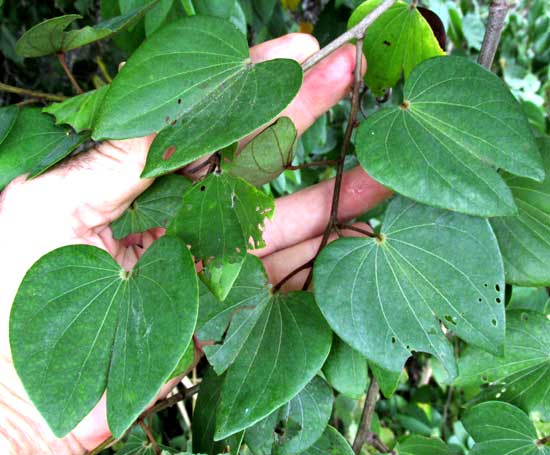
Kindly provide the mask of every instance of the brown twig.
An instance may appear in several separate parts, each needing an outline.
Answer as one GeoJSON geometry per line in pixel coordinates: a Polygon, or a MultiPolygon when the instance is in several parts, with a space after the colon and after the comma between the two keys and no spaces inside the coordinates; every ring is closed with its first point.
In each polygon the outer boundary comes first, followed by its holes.
{"type": "Polygon", "coordinates": [[[115,439],[111,436],[106,440],[94,449],[87,453],[87,455],[97,455],[114,443],[115,439]]]}
{"type": "Polygon", "coordinates": [[[147,417],[151,415],[159,412],[165,409],[173,406],[179,402],[187,399],[198,393],[200,387],[200,383],[189,388],[182,392],[179,392],[159,402],[155,405],[146,411],[142,414],[141,419],[145,419],[147,417]]]}
{"type": "Polygon", "coordinates": [[[311,68],[317,63],[348,42],[354,39],[362,40],[367,29],[377,19],[397,1],[395,0],[384,0],[383,2],[356,25],[311,56],[301,65],[304,72],[311,68]]]}
{"type": "Polygon", "coordinates": [[[149,428],[144,422],[141,418],[137,423],[142,428],[146,435],[156,455],[160,455],[162,453],[161,452],[155,439],[149,428]]]}
{"type": "Polygon", "coordinates": [[[314,262],[314,259],[312,259],[307,262],[294,270],[288,274],[276,284],[273,288],[273,292],[275,292],[279,291],[284,284],[289,280],[300,272],[307,269],[312,267],[314,262]]]}
{"type": "Polygon", "coordinates": [[[506,16],[510,7],[508,4],[508,0],[492,0],[489,9],[489,15],[484,37],[480,52],[478,59],[478,63],[488,69],[490,69],[492,65],[499,43],[506,16]]]}
{"type": "MultiPolygon", "coordinates": [[[[362,82],[362,74],[361,69],[363,58],[362,59],[363,36],[359,36],[356,42],[356,57],[354,75],[354,81],[352,94],[351,109],[342,145],[338,162],[337,173],[334,182],[334,188],[330,215],[328,223],[323,235],[317,254],[326,246],[333,228],[338,226],[338,214],[340,194],[343,178],[345,157],[348,151],[354,129],[356,125],[359,106],[360,91],[362,82]]],[[[311,270],[303,286],[304,291],[308,289],[312,279],[312,272],[311,270]]]]}
{"type": "Polygon", "coordinates": [[[66,74],[70,81],[73,88],[77,94],[81,94],[84,92],[83,91],[74,77],[66,62],[65,55],[63,52],[60,52],[56,54],[59,61],[66,74]]]}
{"type": "Polygon", "coordinates": [[[6,84],[0,82],[0,91],[17,94],[17,95],[26,96],[60,102],[68,99],[65,96],[46,93],[17,87],[6,84]]]}
{"type": "Polygon", "coordinates": [[[381,239],[380,235],[352,225],[347,225],[342,223],[336,223],[335,227],[341,230],[349,230],[357,232],[362,234],[371,238],[376,238],[381,239]]]}
{"type": "Polygon", "coordinates": [[[453,386],[449,386],[449,387],[445,404],[443,410],[443,412],[441,424],[441,433],[442,437],[445,437],[447,422],[449,415],[449,411],[452,400],[453,394],[454,389],[453,386]]]}
{"type": "Polygon", "coordinates": [[[338,164],[338,160],[320,160],[318,161],[303,163],[299,165],[289,165],[285,166],[286,171],[287,170],[299,170],[307,168],[316,167],[326,166],[330,166],[338,164]]]}

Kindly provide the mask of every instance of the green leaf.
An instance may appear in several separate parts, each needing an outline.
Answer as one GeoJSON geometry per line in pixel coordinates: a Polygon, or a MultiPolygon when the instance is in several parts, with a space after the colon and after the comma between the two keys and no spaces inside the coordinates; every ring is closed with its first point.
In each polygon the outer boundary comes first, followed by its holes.
{"type": "MultiPolygon", "coordinates": [[[[432,57],[444,55],[444,51],[440,46],[429,24],[416,7],[412,7],[404,1],[398,1],[379,17],[369,28],[364,38],[363,51],[368,63],[368,70],[365,76],[365,83],[374,94],[378,96],[382,95],[386,89],[397,85],[403,72],[406,80],[413,68],[425,60],[432,57]]],[[[367,0],[354,11],[349,20],[348,28],[355,26],[368,14],[382,3],[382,0],[367,0]]]]}
{"type": "Polygon", "coordinates": [[[275,294],[269,302],[261,306],[262,310],[236,359],[226,372],[221,399],[216,419],[216,440],[222,439],[260,421],[299,393],[321,368],[329,353],[331,342],[331,332],[318,309],[311,294],[304,292],[294,292],[287,295],[275,294]]]}
{"type": "Polygon", "coordinates": [[[534,426],[527,415],[522,411],[510,404],[501,402],[485,402],[471,408],[462,419],[463,424],[476,443],[469,453],[471,455],[500,455],[504,454],[525,455],[550,455],[550,447],[544,447],[536,443],[538,436],[534,426]]]}
{"type": "Polygon", "coordinates": [[[21,109],[8,137],[0,145],[0,190],[4,188],[11,180],[22,174],[29,173],[29,177],[34,177],[45,171],[68,155],[87,139],[86,134],[77,134],[69,128],[56,126],[53,117],[43,113],[37,108],[21,109]]]}
{"type": "Polygon", "coordinates": [[[246,36],[247,32],[247,26],[245,14],[238,0],[225,0],[221,2],[218,0],[202,0],[195,3],[196,14],[203,15],[213,16],[225,19],[230,22],[246,36]]]}
{"type": "Polygon", "coordinates": [[[429,438],[418,435],[413,435],[408,437],[397,445],[396,450],[396,455],[452,455],[452,453],[446,444],[442,440],[435,438],[429,438]]]}
{"type": "Polygon", "coordinates": [[[499,78],[475,63],[460,57],[437,57],[424,62],[415,68],[405,83],[404,100],[401,106],[382,109],[361,124],[356,137],[358,159],[365,170],[376,180],[401,194],[423,203],[479,216],[499,216],[516,214],[516,209],[511,192],[502,177],[495,171],[496,166],[512,173],[540,181],[545,177],[541,158],[529,124],[519,105],[499,78]]]}
{"type": "Polygon", "coordinates": [[[246,257],[243,257],[241,261],[233,263],[224,261],[223,259],[210,262],[202,271],[200,275],[201,280],[218,299],[223,302],[231,290],[236,280],[239,275],[244,261],[246,257]]]}
{"type": "Polygon", "coordinates": [[[530,288],[514,286],[512,290],[512,295],[507,307],[507,311],[515,309],[534,311],[545,315],[550,313],[550,296],[545,288],[530,288]]]}
{"type": "Polygon", "coordinates": [[[195,359],[195,347],[194,342],[190,343],[178,362],[178,363],[170,375],[169,380],[177,377],[183,374],[188,371],[191,366],[192,366],[195,359]]]}
{"type": "Polygon", "coordinates": [[[193,415],[193,452],[205,452],[210,455],[217,455],[225,452],[228,446],[230,455],[237,455],[244,436],[243,432],[238,433],[226,439],[219,441],[214,441],[214,437],[216,418],[216,411],[219,403],[224,377],[216,375],[212,369],[208,369],[201,382],[200,390],[193,415]]]}
{"type": "Polygon", "coordinates": [[[333,404],[333,395],[326,382],[317,375],[303,390],[290,401],[265,419],[246,431],[245,440],[247,444],[255,454],[264,453],[273,453],[279,455],[289,455],[301,453],[307,449],[321,437],[331,416],[333,404]]]}
{"type": "Polygon", "coordinates": [[[319,455],[323,454],[338,455],[353,455],[354,452],[345,439],[335,428],[329,426],[319,440],[318,440],[308,449],[300,455],[319,455]]]}
{"type": "Polygon", "coordinates": [[[301,86],[302,72],[298,63],[292,60],[277,59],[257,64],[251,64],[246,38],[228,22],[214,17],[194,16],[170,24],[146,41],[131,57],[114,80],[98,119],[94,134],[95,139],[118,139],[143,136],[155,132],[160,132],[152,145],[143,174],[148,177],[161,175],[191,162],[200,157],[223,148],[242,138],[271,120],[285,108],[295,96],[301,86]]]}
{"type": "Polygon", "coordinates": [[[529,179],[517,177],[508,174],[504,175],[505,180],[512,190],[515,203],[519,209],[517,215],[492,219],[491,223],[496,234],[504,262],[507,283],[528,286],[550,286],[550,223],[550,137],[546,137],[539,142],[543,158],[546,177],[543,182],[538,183],[529,179]]]}
{"type": "Polygon", "coordinates": [[[134,25],[142,19],[146,12],[156,4],[159,0],[154,0],[142,7],[123,15],[111,18],[92,27],[88,26],[81,29],[66,32],[65,29],[74,21],[83,17],[73,14],[58,17],[46,20],[36,25],[26,32],[16,43],[16,53],[25,57],[36,57],[68,51],[112,36],[121,31],[134,25]]]}
{"type": "Polygon", "coordinates": [[[381,238],[346,238],[335,241],[325,248],[317,258],[314,269],[314,288],[317,303],[333,330],[349,345],[383,368],[399,373],[412,351],[428,352],[436,356],[443,364],[451,377],[457,375],[452,346],[440,329],[440,322],[466,341],[498,354],[502,351],[505,327],[503,269],[497,243],[488,221],[418,204],[398,196],[389,204],[381,231],[381,238]]]}
{"type": "Polygon", "coordinates": [[[357,399],[361,398],[367,389],[369,382],[367,362],[363,355],[353,349],[337,337],[335,335],[330,354],[323,368],[323,371],[330,385],[339,392],[352,398],[357,399]]]}
{"type": "Polygon", "coordinates": [[[15,106],[9,106],[0,108],[0,147],[3,142],[8,136],[15,123],[19,113],[19,108],[15,106]]]}
{"type": "Polygon", "coordinates": [[[131,272],[124,271],[107,252],[92,246],[80,245],[63,247],[49,253],[36,262],[27,273],[17,293],[10,315],[10,343],[15,367],[30,398],[57,437],[64,436],[89,413],[107,388],[107,411],[109,426],[115,437],[120,437],[152,400],[173,371],[189,343],[195,326],[197,311],[197,285],[194,264],[185,244],[175,238],[165,236],[153,244],[145,253],[131,272]]]}
{"type": "Polygon", "coordinates": [[[455,383],[459,387],[487,385],[487,388],[483,389],[481,397],[485,399],[499,399],[513,403],[528,412],[538,412],[542,414],[545,420],[550,418],[550,396],[547,391],[550,383],[550,321],[547,316],[533,312],[515,310],[507,312],[507,321],[506,334],[503,357],[497,357],[473,347],[467,347],[459,360],[459,368],[460,374],[455,383]]]}
{"type": "Polygon", "coordinates": [[[56,120],[56,124],[63,124],[72,126],[76,132],[80,132],[84,130],[91,130],[93,126],[95,117],[109,87],[106,85],[98,89],[71,98],[65,101],[58,103],[54,103],[43,109],[43,112],[53,115],[56,120]]]}
{"type": "Polygon", "coordinates": [[[256,186],[260,186],[273,180],[283,172],[285,168],[292,163],[296,143],[297,131],[291,119],[287,117],[283,117],[256,137],[241,151],[230,157],[230,161],[222,164],[224,169],[231,174],[244,179],[256,186]]]}
{"type": "Polygon", "coordinates": [[[146,36],[149,37],[156,31],[165,23],[174,7],[174,0],[160,0],[158,4],[148,12],[145,16],[145,28],[146,36]]]}
{"type": "Polygon", "coordinates": [[[401,380],[402,371],[398,372],[393,372],[382,368],[376,364],[370,361],[369,366],[374,377],[378,383],[380,387],[381,392],[386,398],[390,398],[394,394],[397,389],[401,380]]]}
{"type": "Polygon", "coordinates": [[[182,194],[191,186],[191,182],[186,178],[180,175],[173,174],[162,177],[156,180],[146,191],[142,193],[122,215],[121,217],[111,224],[114,239],[119,239],[123,238],[133,233],[141,233],[156,227],[164,227],[173,219],[181,205],[182,201],[182,194]]]}
{"type": "Polygon", "coordinates": [[[179,236],[189,245],[194,256],[201,259],[222,258],[227,262],[239,262],[249,248],[259,248],[263,246],[262,231],[265,218],[272,218],[274,210],[274,202],[272,197],[257,189],[243,180],[224,173],[225,174],[212,174],[198,182],[186,191],[183,196],[183,204],[175,217],[168,226],[168,232],[179,236]]]}

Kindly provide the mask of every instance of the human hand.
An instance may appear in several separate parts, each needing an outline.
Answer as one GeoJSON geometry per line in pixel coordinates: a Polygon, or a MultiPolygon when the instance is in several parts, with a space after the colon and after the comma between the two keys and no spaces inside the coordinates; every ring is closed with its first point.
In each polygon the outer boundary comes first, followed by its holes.
{"type": "MultiPolygon", "coordinates": [[[[70,435],[62,440],[56,440],[28,399],[12,365],[8,337],[9,312],[18,287],[27,269],[38,259],[49,251],[69,244],[86,244],[105,249],[126,269],[130,270],[148,246],[162,234],[162,230],[156,229],[143,234],[139,242],[131,246],[113,239],[109,225],[122,214],[135,198],[151,184],[152,180],[139,178],[153,137],[106,142],[33,180],[18,177],[0,195],[0,271],[2,282],[0,293],[0,319],[2,323],[0,346],[0,366],[2,373],[0,399],[0,448],[3,453],[31,454],[40,453],[79,453],[97,446],[109,436],[104,398],[70,435]]],[[[333,182],[324,182],[277,201],[274,219],[266,223],[264,235],[267,247],[254,253],[261,257],[272,282],[276,283],[289,272],[314,256],[329,216],[333,182]]],[[[306,130],[317,118],[347,94],[353,79],[354,49],[350,46],[341,48],[305,75],[304,83],[297,97],[283,114],[291,117],[300,133],[306,130]]],[[[343,221],[359,215],[389,195],[389,191],[374,182],[358,167],[345,176],[341,194],[340,211],[343,221]]],[[[302,61],[318,49],[318,45],[310,35],[292,34],[251,48],[251,59],[256,62],[281,57],[292,58],[302,61]]],[[[298,286],[304,278],[298,275],[286,284],[289,288],[298,286]]]]}

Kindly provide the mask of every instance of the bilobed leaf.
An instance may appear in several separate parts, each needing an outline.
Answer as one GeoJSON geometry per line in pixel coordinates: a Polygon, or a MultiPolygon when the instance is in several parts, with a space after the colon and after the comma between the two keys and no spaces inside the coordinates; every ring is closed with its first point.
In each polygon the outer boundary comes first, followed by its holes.
{"type": "Polygon", "coordinates": [[[147,250],[131,272],[124,271],[107,252],[95,247],[83,245],[68,246],[52,251],[37,261],[27,273],[17,293],[10,315],[10,342],[15,367],[31,400],[57,436],[64,436],[89,413],[107,388],[107,413],[109,426],[115,437],[120,437],[154,398],[177,364],[191,339],[197,317],[197,284],[194,263],[185,245],[179,239],[167,236],[158,240],[147,250]]]}
{"type": "Polygon", "coordinates": [[[141,233],[156,227],[165,227],[168,223],[176,214],[182,203],[182,195],[191,185],[191,181],[180,175],[173,174],[167,175],[155,180],[153,184],[135,200],[129,208],[123,213],[121,217],[111,224],[114,239],[119,239],[123,238],[133,233],[141,233]]]}
{"type": "Polygon", "coordinates": [[[260,186],[274,179],[284,171],[285,167],[291,164],[295,149],[297,133],[292,120],[284,116],[256,137],[239,152],[235,153],[235,156],[229,157],[230,161],[223,163],[223,168],[231,174],[244,179],[256,186],[260,186]]]}
{"type": "Polygon", "coordinates": [[[459,360],[459,370],[460,374],[455,383],[458,386],[488,386],[482,390],[481,397],[485,399],[499,399],[513,403],[528,412],[539,412],[545,420],[550,418],[550,321],[546,315],[528,311],[515,310],[507,312],[507,321],[506,334],[503,357],[498,357],[473,347],[467,347],[459,360]]]}
{"type": "Polygon", "coordinates": [[[320,438],[326,428],[332,412],[333,396],[330,388],[322,378],[316,376],[303,390],[290,401],[265,419],[246,431],[245,442],[256,455],[263,453],[281,455],[289,455],[302,453],[320,438]]]}
{"type": "Polygon", "coordinates": [[[371,116],[361,124],[356,139],[358,159],[365,170],[376,180],[401,194],[423,203],[479,216],[499,216],[515,214],[517,210],[510,190],[495,168],[501,168],[514,174],[540,181],[544,178],[544,171],[539,151],[527,119],[520,106],[499,78],[475,63],[460,57],[437,57],[421,63],[413,71],[404,86],[404,100],[401,106],[383,109],[371,116]]]}
{"type": "Polygon", "coordinates": [[[58,125],[62,124],[72,126],[76,132],[80,132],[84,130],[91,130],[93,126],[95,117],[109,87],[106,85],[100,88],[69,99],[59,103],[52,104],[43,109],[43,111],[54,116],[58,125]]]}
{"type": "Polygon", "coordinates": [[[329,426],[321,437],[308,449],[301,454],[304,455],[324,455],[328,454],[333,455],[353,455],[354,453],[352,449],[344,437],[333,427],[329,426]]]}
{"type": "Polygon", "coordinates": [[[496,234],[504,262],[507,283],[525,286],[550,286],[550,141],[550,137],[539,140],[540,148],[542,153],[546,175],[545,179],[540,183],[524,178],[505,174],[504,178],[512,191],[515,203],[518,208],[518,214],[514,216],[502,217],[491,219],[491,223],[496,234]]]}
{"type": "Polygon", "coordinates": [[[389,204],[381,231],[382,238],[346,238],[335,241],[323,250],[316,260],[314,271],[314,288],[317,303],[333,330],[349,345],[383,368],[398,373],[413,350],[427,352],[437,356],[452,377],[457,375],[452,346],[441,330],[440,321],[465,341],[497,354],[502,352],[505,327],[503,267],[496,240],[487,220],[475,218],[422,205],[398,196],[389,204]]]}
{"type": "Polygon", "coordinates": [[[339,392],[352,398],[359,399],[366,392],[369,382],[367,362],[364,356],[353,349],[336,336],[334,337],[331,351],[323,368],[323,371],[330,385],[339,392]]]}
{"type": "Polygon", "coordinates": [[[524,455],[550,455],[550,448],[537,444],[538,436],[533,424],[525,413],[511,404],[500,402],[485,402],[471,408],[462,419],[465,428],[476,443],[469,452],[470,455],[501,455],[505,454],[524,455]]]}
{"type": "MultiPolygon", "coordinates": [[[[363,50],[368,62],[368,70],[365,75],[365,83],[374,94],[378,96],[382,95],[386,89],[395,86],[404,72],[405,79],[407,79],[413,68],[426,59],[446,54],[440,46],[430,26],[418,9],[403,1],[399,0],[378,18],[368,29],[364,39],[363,50]]],[[[350,17],[348,26],[351,28],[382,3],[382,0],[367,0],[358,7],[350,17]]]]}
{"type": "Polygon", "coordinates": [[[329,352],[331,343],[331,332],[318,309],[310,293],[302,292],[294,292],[287,295],[275,294],[269,302],[262,306],[262,311],[238,355],[225,374],[221,398],[217,414],[215,439],[219,440],[242,430],[260,421],[282,405],[297,395],[321,368],[329,352]]]}
{"type": "Polygon", "coordinates": [[[75,133],[71,128],[55,126],[53,117],[43,113],[38,108],[30,108],[21,110],[8,136],[0,145],[0,190],[8,184],[11,180],[24,173],[29,173],[33,177],[43,172],[71,153],[77,147],[87,139],[88,135],[75,133]]]}
{"type": "Polygon", "coordinates": [[[222,258],[227,262],[239,262],[249,248],[258,248],[264,246],[262,235],[264,220],[273,216],[274,202],[272,197],[257,189],[242,179],[225,174],[212,174],[198,182],[186,191],[183,196],[183,204],[175,217],[168,226],[168,232],[179,236],[189,245],[194,256],[201,259],[222,258]]]}
{"type": "Polygon", "coordinates": [[[298,63],[292,60],[277,59],[256,64],[251,64],[246,37],[231,24],[221,19],[205,16],[194,16],[174,22],[152,36],[130,58],[113,82],[98,119],[94,134],[95,139],[118,139],[143,136],[155,132],[160,132],[151,147],[143,175],[149,177],[163,174],[189,163],[202,156],[221,149],[238,140],[270,121],[286,107],[295,96],[302,82],[302,71],[298,63]]]}
{"type": "Polygon", "coordinates": [[[137,23],[145,14],[151,8],[159,1],[153,0],[143,7],[123,15],[111,18],[92,27],[88,26],[81,29],[66,32],[65,29],[74,21],[83,17],[73,14],[48,19],[36,25],[25,33],[18,41],[16,45],[16,52],[20,55],[26,57],[36,57],[68,51],[111,36],[137,23]]]}
{"type": "Polygon", "coordinates": [[[435,438],[430,438],[418,435],[413,435],[408,437],[397,445],[396,450],[396,455],[453,455],[449,448],[442,440],[435,438]]]}
{"type": "Polygon", "coordinates": [[[205,453],[209,455],[217,455],[223,453],[228,453],[231,455],[237,455],[245,433],[241,432],[220,441],[214,441],[214,436],[216,420],[216,413],[220,398],[221,391],[223,384],[224,376],[217,376],[212,369],[208,369],[201,382],[200,390],[193,415],[193,451],[198,452],[205,453]],[[229,452],[225,451],[229,448],[229,452]]]}
{"type": "Polygon", "coordinates": [[[17,117],[19,113],[19,108],[16,106],[9,106],[0,108],[0,147],[3,142],[8,136],[16,121],[17,117]]]}

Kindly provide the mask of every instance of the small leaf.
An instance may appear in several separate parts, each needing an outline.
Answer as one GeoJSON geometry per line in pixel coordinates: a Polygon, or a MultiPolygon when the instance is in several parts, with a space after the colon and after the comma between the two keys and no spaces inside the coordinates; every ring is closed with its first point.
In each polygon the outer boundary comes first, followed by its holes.
{"type": "Polygon", "coordinates": [[[453,455],[449,448],[442,440],[435,438],[430,438],[418,435],[411,435],[397,445],[396,450],[396,455],[453,455]]]}
{"type": "Polygon", "coordinates": [[[224,261],[223,259],[211,261],[202,271],[200,275],[201,280],[203,281],[216,298],[223,302],[231,290],[236,280],[240,273],[245,257],[243,257],[242,260],[234,263],[224,261]]]}
{"type": "Polygon", "coordinates": [[[84,130],[91,130],[93,126],[95,117],[109,87],[106,85],[98,89],[71,98],[63,102],[51,104],[42,111],[52,115],[56,118],[56,125],[63,124],[72,126],[76,132],[80,132],[84,130]]]}
{"type": "Polygon", "coordinates": [[[17,293],[10,315],[10,343],[15,367],[31,400],[58,437],[66,435],[90,412],[107,388],[107,414],[110,428],[115,437],[120,437],[152,400],[173,371],[189,343],[195,326],[197,311],[197,284],[194,263],[185,245],[176,238],[164,236],[147,250],[131,272],[124,271],[107,252],[93,246],[79,245],[63,247],[49,253],[36,262],[27,273],[17,293]]]}
{"type": "Polygon", "coordinates": [[[237,455],[245,432],[241,432],[221,441],[214,441],[214,436],[216,420],[216,411],[219,403],[224,377],[216,375],[212,369],[206,371],[201,383],[200,390],[193,415],[193,437],[192,439],[194,452],[202,452],[212,455],[224,454],[237,455]],[[229,446],[229,452],[225,451],[229,446]]]}
{"type": "Polygon", "coordinates": [[[323,371],[330,385],[339,392],[352,398],[357,399],[361,398],[367,389],[369,382],[367,363],[365,357],[335,336],[333,342],[330,354],[323,368],[323,371]]]}
{"type": "Polygon", "coordinates": [[[135,200],[129,208],[123,213],[121,217],[111,224],[114,239],[119,239],[123,238],[133,233],[141,233],[153,228],[160,227],[164,227],[173,219],[181,205],[182,201],[182,194],[191,186],[191,182],[186,178],[180,175],[173,174],[167,175],[155,180],[153,184],[135,200]]]}
{"type": "Polygon", "coordinates": [[[46,20],[36,25],[25,33],[18,41],[16,45],[16,52],[20,55],[26,57],[36,57],[68,51],[109,37],[138,23],[146,12],[156,4],[159,0],[153,0],[152,2],[127,14],[111,18],[92,27],[88,26],[81,29],[65,32],[66,28],[74,21],[83,17],[73,14],[58,17],[46,20]]]}
{"type": "Polygon", "coordinates": [[[321,368],[329,352],[331,343],[331,332],[316,306],[312,294],[304,292],[294,292],[287,295],[275,294],[268,303],[257,307],[263,309],[234,362],[226,372],[221,398],[216,419],[216,440],[222,439],[260,421],[299,393],[321,368]]]}
{"type": "Polygon", "coordinates": [[[471,455],[500,455],[504,454],[525,455],[550,455],[550,447],[545,447],[537,444],[538,435],[533,424],[525,413],[511,404],[500,402],[486,402],[475,406],[469,410],[462,420],[467,431],[476,443],[469,453],[471,455]]]}
{"type": "Polygon", "coordinates": [[[191,162],[198,158],[228,146],[270,121],[286,107],[295,96],[302,82],[302,71],[299,64],[292,60],[277,59],[256,64],[251,64],[246,37],[231,24],[221,19],[204,16],[194,16],[179,20],[162,29],[143,44],[132,56],[114,80],[98,119],[94,134],[95,139],[118,139],[143,136],[155,132],[160,132],[151,147],[143,175],[149,177],[161,175],[191,162]],[[146,110],[143,104],[144,99],[148,99],[146,110]]]}
{"type": "Polygon", "coordinates": [[[231,174],[244,179],[256,186],[260,186],[273,180],[283,172],[286,166],[291,165],[295,149],[297,133],[294,125],[288,117],[283,117],[254,138],[243,150],[237,153],[234,157],[230,157],[231,161],[223,163],[223,168],[231,174]]]}
{"type": "Polygon", "coordinates": [[[386,398],[390,398],[394,394],[398,387],[403,373],[401,372],[393,372],[380,367],[373,362],[369,362],[369,367],[374,377],[378,383],[380,387],[381,392],[386,398]]]}
{"type": "Polygon", "coordinates": [[[404,100],[401,106],[382,109],[364,121],[359,128],[356,139],[358,159],[363,167],[373,178],[403,195],[426,204],[479,216],[498,216],[515,214],[517,210],[510,190],[494,167],[502,168],[512,173],[540,181],[545,176],[539,151],[527,119],[516,100],[497,76],[465,58],[457,57],[437,57],[424,62],[414,69],[404,86],[404,100]]]}
{"type": "MultiPolygon", "coordinates": [[[[405,2],[399,0],[378,18],[369,28],[364,38],[363,51],[368,63],[368,70],[365,75],[365,83],[376,96],[382,96],[386,89],[397,85],[403,72],[406,80],[413,68],[423,61],[432,57],[444,55],[444,51],[440,46],[430,26],[419,10],[405,2]]],[[[361,21],[364,17],[381,4],[383,0],[368,0],[355,9],[349,20],[348,28],[351,28],[361,21]]]]}
{"type": "Polygon", "coordinates": [[[314,288],[317,303],[332,328],[344,341],[381,367],[399,373],[412,351],[428,352],[436,356],[446,368],[451,377],[457,375],[452,347],[440,328],[440,322],[466,341],[495,353],[501,353],[505,328],[503,267],[496,240],[487,220],[471,217],[418,204],[398,196],[389,204],[381,231],[381,238],[346,238],[335,241],[325,248],[317,258],[314,269],[314,288]]]}
{"type": "Polygon", "coordinates": [[[504,353],[504,357],[497,357],[473,347],[467,347],[460,359],[459,366],[460,374],[455,383],[459,387],[488,385],[488,389],[483,389],[481,397],[485,399],[500,399],[511,402],[528,412],[540,412],[544,419],[550,419],[550,396],[547,391],[550,383],[550,321],[547,316],[529,311],[514,310],[508,312],[504,353]]]}
{"type": "Polygon", "coordinates": [[[87,139],[87,134],[77,134],[69,128],[56,126],[52,117],[43,113],[38,108],[30,108],[21,110],[8,136],[0,145],[0,187],[1,191],[11,180],[22,174],[29,173],[29,177],[34,177],[45,171],[68,155],[87,139]]]}
{"type": "Polygon", "coordinates": [[[19,108],[16,106],[8,106],[6,107],[0,108],[0,147],[8,136],[16,121],[17,117],[19,113],[19,108]]]}
{"type": "Polygon", "coordinates": [[[288,455],[301,453],[308,448],[320,438],[326,428],[332,412],[333,402],[332,392],[324,380],[317,375],[299,394],[286,404],[265,419],[246,431],[245,441],[254,453],[262,453],[262,449],[268,453],[274,453],[278,455],[288,455]]]}
{"type": "Polygon", "coordinates": [[[239,262],[249,248],[259,248],[263,246],[262,231],[265,218],[273,218],[274,202],[272,197],[257,189],[241,179],[225,174],[211,174],[205,179],[198,182],[186,191],[183,196],[183,204],[175,217],[168,226],[168,232],[179,236],[189,245],[194,256],[201,259],[222,258],[227,262],[239,262]]]}
{"type": "Polygon", "coordinates": [[[542,153],[546,175],[545,179],[541,184],[528,179],[505,174],[504,179],[511,189],[519,212],[515,216],[495,218],[491,220],[503,256],[507,283],[525,286],[550,286],[550,217],[550,136],[539,140],[540,148],[542,153]]]}
{"type": "Polygon", "coordinates": [[[330,426],[329,425],[319,440],[318,440],[308,449],[300,455],[318,455],[322,454],[339,455],[354,455],[354,452],[345,439],[337,430],[330,426]]]}

